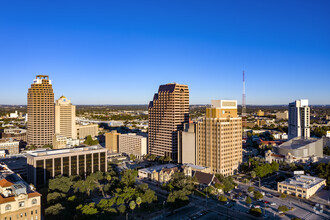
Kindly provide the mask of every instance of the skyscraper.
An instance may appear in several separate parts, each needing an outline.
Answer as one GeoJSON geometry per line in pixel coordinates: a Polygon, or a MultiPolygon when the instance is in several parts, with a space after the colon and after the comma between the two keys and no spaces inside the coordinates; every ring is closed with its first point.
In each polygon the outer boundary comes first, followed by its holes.
{"type": "Polygon", "coordinates": [[[29,145],[34,145],[38,147],[41,147],[48,144],[52,144],[53,137],[54,133],[54,95],[51,81],[47,75],[37,75],[36,78],[31,85],[31,88],[29,88],[27,96],[27,111],[28,115],[27,130],[27,141],[29,145]]]}
{"type": "Polygon", "coordinates": [[[72,105],[71,101],[66,98],[65,96],[61,96],[57,101],[56,99],[55,112],[55,133],[65,137],[68,138],[76,139],[77,137],[77,132],[75,124],[76,108],[76,106],[72,105]]]}
{"type": "Polygon", "coordinates": [[[197,165],[206,167],[210,167],[212,172],[216,173],[220,173],[226,176],[233,175],[238,168],[240,163],[242,162],[242,118],[237,115],[237,100],[212,100],[211,107],[206,109],[206,117],[201,121],[197,122],[196,129],[196,149],[197,165]]]}
{"type": "Polygon", "coordinates": [[[308,105],[308,100],[306,99],[302,99],[300,100],[296,100],[296,101],[289,104],[289,112],[288,129],[288,133],[289,139],[291,139],[295,137],[300,137],[309,138],[310,136],[310,108],[308,105]]]}
{"type": "Polygon", "coordinates": [[[148,127],[148,145],[149,149],[148,153],[153,154],[159,156],[170,156],[172,160],[177,161],[177,136],[178,132],[176,131],[183,129],[183,123],[189,122],[189,90],[187,85],[183,85],[175,83],[171,83],[160,86],[158,92],[154,96],[153,101],[149,102],[148,115],[149,124],[148,127]]]}

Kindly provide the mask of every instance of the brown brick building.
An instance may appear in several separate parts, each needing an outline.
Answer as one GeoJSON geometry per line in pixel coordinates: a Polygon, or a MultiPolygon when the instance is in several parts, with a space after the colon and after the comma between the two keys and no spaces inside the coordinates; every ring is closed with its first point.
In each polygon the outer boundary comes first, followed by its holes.
{"type": "Polygon", "coordinates": [[[54,125],[54,95],[52,85],[47,75],[37,75],[36,78],[31,85],[31,88],[29,88],[27,96],[27,111],[28,115],[27,130],[27,141],[29,145],[34,145],[38,147],[41,147],[48,144],[52,144],[55,126],[54,125]]]}
{"type": "Polygon", "coordinates": [[[187,123],[189,120],[189,90],[187,85],[183,85],[174,83],[169,83],[171,84],[161,85],[159,88],[158,93],[155,94],[153,100],[149,103],[148,114],[149,125],[148,126],[148,146],[149,148],[148,153],[153,154],[159,156],[170,156],[175,162],[177,159],[177,153],[178,151],[177,146],[178,136],[177,138],[178,130],[183,129],[183,123],[187,123]]]}

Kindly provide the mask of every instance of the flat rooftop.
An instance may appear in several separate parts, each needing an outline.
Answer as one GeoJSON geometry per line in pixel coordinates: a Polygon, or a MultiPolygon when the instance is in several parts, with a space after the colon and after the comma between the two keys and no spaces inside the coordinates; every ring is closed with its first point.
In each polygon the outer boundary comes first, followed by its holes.
{"type": "Polygon", "coordinates": [[[56,150],[40,149],[42,150],[29,151],[26,153],[28,157],[29,156],[35,157],[40,156],[45,156],[63,154],[73,153],[77,152],[88,151],[106,149],[99,145],[95,145],[93,146],[84,147],[72,148],[60,149],[56,150]]]}
{"type": "Polygon", "coordinates": [[[155,170],[157,172],[158,172],[164,168],[173,168],[177,166],[178,165],[172,164],[162,164],[164,165],[159,165],[151,167],[140,169],[140,171],[143,171],[147,173],[151,173],[155,170]]]}
{"type": "Polygon", "coordinates": [[[278,146],[280,148],[293,149],[297,149],[303,147],[307,145],[315,142],[321,139],[313,138],[308,138],[296,137],[278,146]]]}
{"type": "Polygon", "coordinates": [[[194,169],[203,170],[207,168],[202,166],[191,164],[183,164],[183,166],[184,166],[190,167],[194,169]]]}
{"type": "Polygon", "coordinates": [[[324,179],[320,178],[311,176],[303,175],[296,175],[293,177],[279,183],[289,185],[297,187],[305,188],[307,189],[312,187],[320,183],[326,179],[324,179]]]}

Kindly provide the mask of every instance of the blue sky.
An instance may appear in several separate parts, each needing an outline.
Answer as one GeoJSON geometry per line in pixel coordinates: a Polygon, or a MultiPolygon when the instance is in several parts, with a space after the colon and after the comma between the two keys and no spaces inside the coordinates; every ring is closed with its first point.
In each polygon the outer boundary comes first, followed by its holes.
{"type": "Polygon", "coordinates": [[[285,104],[296,99],[308,98],[311,104],[330,104],[330,1],[325,0],[295,1],[280,0],[238,1],[198,1],[194,0],[184,1],[155,0],[145,1],[136,0],[108,1],[36,1],[0,0],[0,104],[26,104],[26,93],[36,74],[48,74],[52,80],[56,99],[63,95],[67,96],[75,104],[146,104],[151,100],[159,85],[171,82],[178,82],[190,86],[190,104],[207,104],[212,99],[237,99],[241,104],[242,82],[242,69],[246,70],[246,82],[247,104],[285,104]]]}

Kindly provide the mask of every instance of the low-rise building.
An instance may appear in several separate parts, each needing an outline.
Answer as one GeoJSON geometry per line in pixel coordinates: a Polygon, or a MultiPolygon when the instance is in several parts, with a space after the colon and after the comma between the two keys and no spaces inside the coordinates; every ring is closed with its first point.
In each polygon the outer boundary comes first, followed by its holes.
{"type": "Polygon", "coordinates": [[[220,181],[216,178],[215,174],[206,173],[198,171],[196,171],[193,176],[196,179],[200,189],[204,189],[206,187],[216,184],[220,184],[220,181]]]}
{"type": "Polygon", "coordinates": [[[83,139],[90,135],[92,137],[94,137],[98,135],[98,124],[89,124],[87,125],[76,125],[77,133],[77,138],[79,139],[83,139]]]}
{"type": "Polygon", "coordinates": [[[289,194],[294,196],[308,199],[312,196],[318,191],[322,189],[326,184],[326,180],[321,178],[304,175],[295,175],[295,176],[284,181],[278,183],[277,191],[281,193],[289,194]]]}
{"type": "Polygon", "coordinates": [[[0,138],[4,139],[11,138],[15,140],[21,141],[20,140],[27,142],[27,138],[26,129],[16,128],[6,128],[0,131],[0,138]]]}
{"type": "Polygon", "coordinates": [[[257,111],[257,116],[261,116],[261,117],[265,115],[264,111],[260,110],[257,111]]]}
{"type": "Polygon", "coordinates": [[[22,179],[5,165],[0,165],[0,219],[3,220],[26,219],[30,220],[37,220],[41,219],[41,194],[34,190],[34,187],[30,186],[22,179]]]}
{"type": "Polygon", "coordinates": [[[275,115],[277,120],[288,120],[288,111],[283,111],[285,112],[277,112],[275,115]]]}
{"type": "Polygon", "coordinates": [[[5,153],[11,155],[15,154],[19,154],[19,141],[14,141],[11,139],[5,140],[7,139],[4,139],[0,140],[0,150],[4,150],[7,152],[5,153]]]}
{"type": "Polygon", "coordinates": [[[53,149],[58,149],[69,148],[77,146],[79,146],[80,142],[79,139],[76,139],[68,138],[64,136],[58,135],[60,134],[56,134],[54,135],[53,144],[53,149]]]}
{"type": "Polygon", "coordinates": [[[43,150],[30,151],[26,154],[28,166],[28,181],[32,183],[36,186],[39,186],[47,183],[48,179],[60,175],[66,176],[77,175],[84,177],[92,173],[99,171],[103,172],[107,171],[107,150],[99,145],[94,146],[74,148],[70,149],[50,150],[43,149],[43,150]]]}
{"type": "Polygon", "coordinates": [[[142,178],[149,179],[149,180],[161,183],[167,183],[171,178],[174,173],[178,171],[178,169],[177,165],[173,164],[163,164],[165,165],[160,165],[142,169],[139,170],[138,173],[139,178],[142,178]]]}
{"type": "Polygon", "coordinates": [[[147,154],[147,138],[139,135],[137,135],[134,133],[131,133],[127,134],[123,134],[118,136],[119,140],[118,139],[119,145],[119,153],[124,153],[128,155],[134,154],[137,158],[140,158],[145,155],[147,154]]]}
{"type": "Polygon", "coordinates": [[[186,176],[190,176],[192,177],[196,171],[202,172],[205,173],[211,173],[211,169],[207,167],[200,166],[192,164],[184,164],[180,167],[182,168],[184,173],[186,176]]]}

